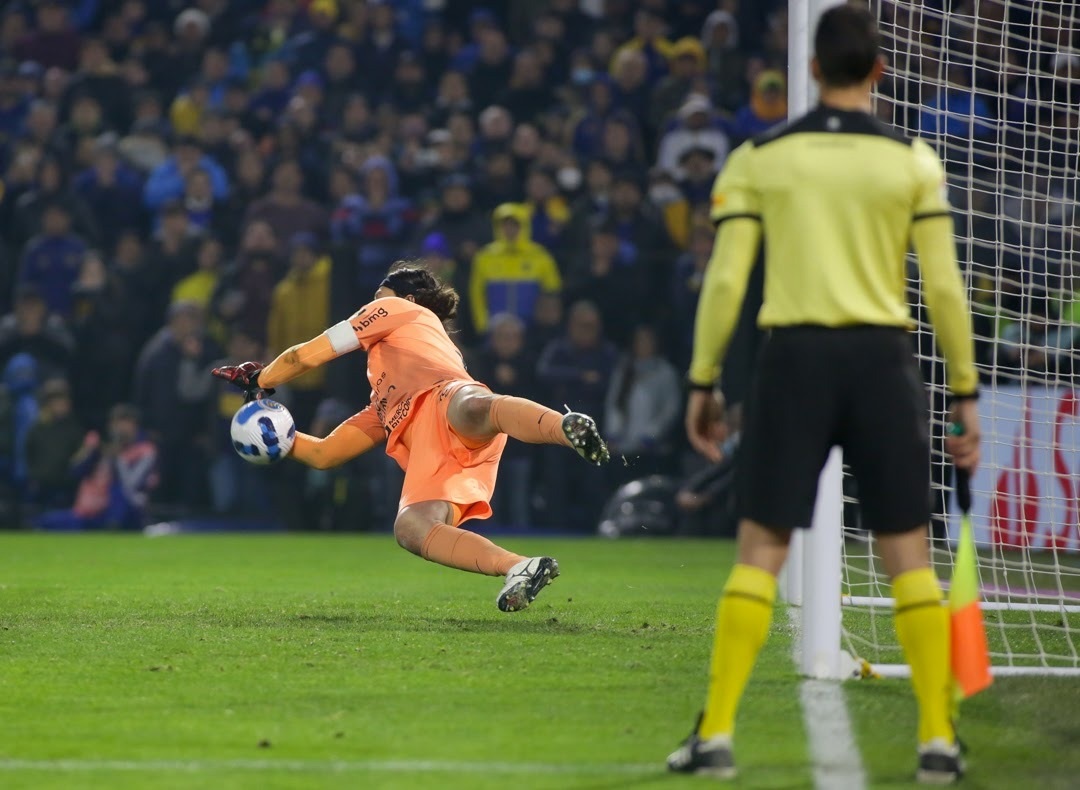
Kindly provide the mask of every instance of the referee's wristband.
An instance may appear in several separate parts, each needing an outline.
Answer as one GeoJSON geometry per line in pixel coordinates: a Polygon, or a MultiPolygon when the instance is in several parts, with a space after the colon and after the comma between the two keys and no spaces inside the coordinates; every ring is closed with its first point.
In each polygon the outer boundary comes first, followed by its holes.
{"type": "Polygon", "coordinates": [[[689,390],[694,391],[700,391],[713,392],[716,387],[715,383],[704,384],[696,382],[687,377],[686,381],[689,390]]]}

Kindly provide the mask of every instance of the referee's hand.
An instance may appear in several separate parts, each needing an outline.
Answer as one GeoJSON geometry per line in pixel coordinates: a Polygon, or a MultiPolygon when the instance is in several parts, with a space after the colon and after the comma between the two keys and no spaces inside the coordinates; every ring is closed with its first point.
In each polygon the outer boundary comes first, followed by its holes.
{"type": "Polygon", "coordinates": [[[945,445],[946,451],[952,456],[955,467],[973,474],[980,460],[980,428],[976,401],[971,398],[955,401],[950,414],[950,422],[961,427],[963,432],[958,435],[950,434],[946,436],[945,445]]]}
{"type": "Polygon", "coordinates": [[[722,459],[720,445],[723,440],[725,403],[720,392],[694,389],[690,392],[685,421],[688,438],[693,448],[712,463],[719,463],[722,459]]]}

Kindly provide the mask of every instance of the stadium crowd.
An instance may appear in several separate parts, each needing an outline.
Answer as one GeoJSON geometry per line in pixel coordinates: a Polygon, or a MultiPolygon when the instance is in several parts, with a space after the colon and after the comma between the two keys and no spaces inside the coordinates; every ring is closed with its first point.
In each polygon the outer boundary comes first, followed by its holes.
{"type": "MultiPolygon", "coordinates": [[[[698,289],[713,241],[707,214],[712,181],[733,147],[786,118],[787,3],[726,0],[521,0],[484,7],[458,0],[15,0],[0,11],[0,431],[1,525],[33,521],[48,528],[127,527],[174,515],[279,517],[296,529],[382,529],[391,525],[401,473],[378,452],[331,471],[247,466],[229,446],[228,424],[240,397],[207,373],[221,361],[265,360],[347,316],[370,299],[390,263],[419,258],[463,295],[454,332],[473,374],[496,390],[595,415],[620,462],[587,472],[555,453],[512,443],[503,461],[495,507],[499,523],[590,530],[615,486],[644,474],[694,472],[678,427],[698,289]]],[[[1048,164],[1024,172],[1048,183],[1077,148],[1076,110],[1045,98],[1080,73],[1080,59],[1053,30],[1012,73],[978,66],[1011,57],[1002,23],[945,30],[938,15],[913,20],[887,3],[884,13],[907,51],[917,28],[922,61],[902,64],[912,78],[948,61],[945,84],[918,93],[918,80],[891,78],[880,104],[883,118],[944,145],[970,147],[957,161],[958,229],[984,281],[986,337],[1027,336],[1041,317],[1025,299],[1072,287],[1063,259],[1071,245],[1072,212],[1030,217],[1036,186],[1022,185],[1014,198],[980,187],[979,173],[995,184],[997,140],[1012,135],[1048,164]],[[998,281],[1002,248],[1033,281],[998,281]]],[[[277,393],[304,429],[321,436],[368,401],[362,354],[351,355],[277,393]]],[[[746,379],[735,365],[729,392],[737,402],[746,379]]],[[[710,497],[685,495],[685,508],[700,509],[710,497]]],[[[754,332],[745,328],[742,357],[751,358],[754,332]]],[[[976,4],[990,23],[1001,2],[976,4]]],[[[1065,299],[1054,315],[1080,315],[1065,299]]],[[[960,13],[976,3],[945,2],[960,13]]]]}

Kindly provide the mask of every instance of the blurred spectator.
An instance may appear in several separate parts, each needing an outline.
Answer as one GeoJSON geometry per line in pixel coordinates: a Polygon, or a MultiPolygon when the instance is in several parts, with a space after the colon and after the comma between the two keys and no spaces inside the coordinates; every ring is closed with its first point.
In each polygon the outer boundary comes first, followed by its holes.
{"type": "Polygon", "coordinates": [[[482,169],[478,178],[474,194],[478,207],[490,211],[505,203],[518,201],[521,197],[521,188],[515,172],[515,163],[511,153],[506,150],[494,150],[479,161],[482,169]]]}
{"type": "MultiPolygon", "coordinates": [[[[535,357],[529,354],[526,344],[526,326],[520,318],[508,313],[499,313],[492,316],[487,343],[470,357],[469,370],[479,380],[501,394],[537,400],[541,398],[535,379],[535,357]]],[[[517,442],[509,442],[500,467],[500,482],[493,500],[493,509],[498,523],[520,527],[531,524],[531,480],[534,452],[533,446],[517,442]]]]}
{"type": "Polygon", "coordinates": [[[139,300],[143,297],[117,269],[110,271],[99,253],[89,250],[84,256],[74,288],[74,304],[71,324],[75,337],[75,352],[71,375],[77,415],[84,426],[99,429],[103,427],[109,409],[112,405],[129,399],[134,363],[143,341],[144,319],[139,300]]]}
{"type": "Polygon", "coordinates": [[[422,60],[413,51],[405,50],[398,56],[390,93],[390,101],[397,111],[403,114],[424,113],[431,104],[433,92],[427,78],[422,60]]]}
{"type": "Polygon", "coordinates": [[[191,223],[188,209],[178,201],[170,201],[162,207],[159,225],[147,250],[144,260],[145,281],[153,321],[160,322],[171,297],[172,290],[176,283],[195,271],[198,245],[198,231],[191,223]]]}
{"type": "Polygon", "coordinates": [[[72,305],[72,287],[77,279],[83,256],[87,248],[84,239],[71,232],[71,218],[67,207],[60,201],[44,206],[42,218],[42,232],[27,243],[20,263],[19,282],[35,286],[42,296],[49,311],[56,313],[65,319],[70,318],[72,305]]]}
{"type": "Polygon", "coordinates": [[[500,30],[492,26],[483,28],[480,33],[476,60],[469,71],[470,94],[478,107],[487,107],[494,103],[505,83],[507,77],[512,71],[511,51],[505,34],[500,30]]]}
{"type": "Polygon", "coordinates": [[[67,96],[70,103],[75,97],[88,96],[95,99],[101,110],[103,128],[114,131],[125,130],[131,125],[130,90],[116,63],[112,59],[104,42],[96,38],[87,38],[82,43],[77,70],[69,83],[67,96]]]}
{"type": "Polygon", "coordinates": [[[170,303],[185,302],[197,304],[204,310],[208,310],[211,298],[217,288],[221,276],[224,263],[224,249],[220,241],[212,235],[207,235],[200,238],[197,243],[197,251],[195,256],[196,266],[195,271],[178,280],[171,293],[170,303]]]}
{"type": "Polygon", "coordinates": [[[35,24],[31,30],[16,42],[14,54],[19,61],[33,61],[45,68],[58,67],[70,72],[77,66],[80,44],[79,34],[74,30],[69,17],[68,8],[62,0],[41,0],[37,5],[35,24]]]}
{"type": "Polygon", "coordinates": [[[692,92],[703,92],[706,88],[704,76],[705,72],[705,51],[700,42],[690,37],[684,37],[673,44],[669,61],[670,73],[658,82],[652,92],[649,103],[649,123],[653,129],[661,129],[675,112],[681,107],[692,92]]]}
{"type": "Polygon", "coordinates": [[[640,50],[628,49],[620,49],[612,60],[611,74],[615,108],[642,122],[649,117],[649,105],[651,86],[649,79],[649,64],[646,57],[640,50]]]}
{"type": "MultiPolygon", "coordinates": [[[[565,336],[548,343],[539,360],[537,370],[539,382],[545,393],[547,403],[556,404],[589,414],[603,424],[605,400],[611,374],[618,358],[615,346],[603,338],[601,315],[596,307],[589,302],[577,302],[571,307],[565,336]]],[[[571,468],[556,453],[548,452],[559,448],[540,448],[544,459],[548,524],[578,530],[592,530],[607,495],[605,488],[598,479],[571,468]]]]}
{"type": "Polygon", "coordinates": [[[703,209],[707,211],[710,204],[710,197],[717,173],[715,151],[705,147],[692,147],[684,151],[679,160],[679,167],[684,175],[679,182],[679,189],[690,205],[691,211],[703,209]]]}
{"type": "Polygon", "coordinates": [[[465,174],[453,174],[444,179],[441,185],[441,197],[436,214],[430,224],[425,226],[425,232],[441,234],[446,240],[462,271],[467,273],[479,248],[493,236],[491,220],[473,206],[472,180],[465,174]]]}
{"type": "Polygon", "coordinates": [[[172,148],[171,155],[160,165],[151,172],[144,189],[144,203],[151,212],[157,212],[170,200],[183,198],[186,179],[195,169],[205,170],[210,179],[213,197],[217,200],[225,200],[228,195],[228,178],[221,166],[210,157],[204,154],[198,140],[191,136],[180,136],[172,148]]]}
{"type": "Polygon", "coordinates": [[[558,250],[563,230],[569,218],[569,209],[565,199],[560,193],[553,173],[537,165],[528,174],[525,181],[525,195],[532,219],[531,238],[554,254],[558,250]]]}
{"type": "Polygon", "coordinates": [[[694,324],[698,302],[706,268],[710,259],[714,242],[714,232],[708,221],[694,224],[691,232],[687,251],[678,258],[673,269],[669,292],[671,303],[671,331],[668,346],[669,355],[680,370],[688,369],[693,341],[694,324]]]}
{"type": "Polygon", "coordinates": [[[361,294],[373,294],[391,264],[401,256],[417,214],[411,201],[398,195],[397,173],[388,158],[376,156],[369,159],[360,170],[361,192],[347,197],[335,210],[331,224],[331,231],[334,242],[356,244],[356,286],[361,294]]]}
{"type": "MultiPolygon", "coordinates": [[[[662,219],[662,223],[670,238],[679,249],[686,249],[692,214],[690,200],[670,173],[659,168],[653,168],[649,175],[648,200],[658,211],[662,219]]],[[[704,149],[691,149],[691,151],[704,151],[704,149]]],[[[708,153],[711,163],[711,152],[708,153]]],[[[707,214],[708,208],[703,207],[707,214]]]]}
{"type": "Polygon", "coordinates": [[[49,375],[67,376],[74,348],[74,342],[61,317],[51,313],[39,289],[35,285],[23,284],[16,289],[13,312],[0,318],[0,368],[18,354],[27,354],[44,367],[49,375]]]}
{"type": "Polygon", "coordinates": [[[541,63],[535,53],[529,50],[523,50],[515,56],[507,87],[498,102],[507,109],[516,122],[534,122],[538,116],[549,109],[553,100],[553,93],[545,77],[541,63]]]}
{"type": "Polygon", "coordinates": [[[37,418],[38,409],[37,390],[41,377],[38,363],[27,353],[18,353],[9,359],[2,369],[0,393],[0,424],[4,438],[2,444],[4,451],[0,459],[0,476],[20,494],[25,494],[28,472],[26,449],[28,436],[37,418]]]}
{"type": "Polygon", "coordinates": [[[736,111],[749,98],[743,75],[746,71],[746,56],[739,46],[739,31],[737,21],[731,12],[721,9],[710,13],[702,29],[702,41],[707,53],[707,74],[712,89],[710,94],[717,106],[730,112],[736,111]]]}
{"type": "Polygon", "coordinates": [[[135,375],[135,399],[149,436],[161,450],[161,499],[166,502],[198,507],[207,501],[205,470],[207,462],[206,416],[210,407],[213,378],[208,375],[210,363],[221,356],[220,348],[205,334],[205,318],[202,309],[190,303],[177,303],[170,306],[167,323],[145,346],[138,359],[135,375]]]}
{"type": "Polygon", "coordinates": [[[262,198],[250,204],[244,218],[245,225],[255,220],[263,220],[274,228],[277,236],[285,242],[300,233],[312,234],[319,240],[326,239],[329,220],[327,212],[318,204],[303,195],[304,175],[299,162],[294,159],[288,159],[278,163],[273,171],[270,191],[262,198]]]}
{"type": "Polygon", "coordinates": [[[140,171],[140,176],[145,176],[164,164],[169,155],[169,150],[166,144],[161,121],[150,118],[136,120],[129,133],[119,140],[117,151],[129,162],[140,171]]]}
{"type": "MultiPolygon", "coordinates": [[[[227,382],[215,379],[212,383],[211,393],[212,407],[210,411],[210,459],[209,474],[212,508],[215,513],[226,515],[260,516],[268,514],[271,507],[270,482],[265,470],[252,465],[241,458],[233,448],[230,430],[231,421],[236,412],[243,404],[243,393],[227,382]]],[[[211,363],[211,367],[264,358],[264,349],[258,341],[240,329],[236,328],[229,331],[225,356],[211,363]]]]}
{"type": "Polygon", "coordinates": [[[434,110],[432,116],[433,124],[438,127],[446,126],[451,115],[455,113],[472,114],[474,107],[465,75],[459,71],[447,71],[441,73],[434,102],[434,110]]]}
{"type": "Polygon", "coordinates": [[[527,322],[531,320],[537,297],[541,291],[558,291],[562,285],[560,274],[554,260],[545,249],[530,239],[530,221],[528,208],[521,204],[502,204],[493,214],[494,236],[495,240],[481,249],[474,258],[469,291],[474,330],[481,334],[487,331],[490,315],[501,312],[507,312],[517,316],[527,322]]]}
{"type": "Polygon", "coordinates": [[[337,40],[335,28],[339,13],[339,6],[337,0],[313,0],[307,7],[306,23],[296,35],[289,39],[286,46],[298,72],[319,68],[324,54],[337,40]]]}
{"type": "MultiPolygon", "coordinates": [[[[298,233],[291,238],[289,244],[290,253],[289,268],[284,278],[275,286],[268,321],[267,357],[274,357],[294,345],[307,341],[323,332],[330,323],[329,311],[331,262],[329,258],[320,254],[320,246],[316,237],[309,233],[298,233]]],[[[290,382],[290,408],[297,423],[303,426],[311,422],[316,408],[325,395],[325,370],[321,368],[310,371],[290,382]]]]}
{"type": "Polygon", "coordinates": [[[266,341],[267,324],[274,286],[280,277],[282,269],[279,262],[277,238],[271,226],[266,221],[256,220],[246,226],[236,261],[224,271],[211,301],[211,309],[215,317],[225,325],[236,326],[263,345],[266,341]]]}
{"type": "Polygon", "coordinates": [[[88,433],[74,459],[73,470],[79,482],[74,505],[71,509],[47,512],[36,518],[36,527],[46,530],[75,531],[86,529],[111,529],[136,530],[142,527],[149,495],[157,483],[158,450],[141,429],[137,410],[128,404],[117,404],[110,413],[107,435],[103,440],[96,432],[88,433]]]}
{"type": "Polygon", "coordinates": [[[15,203],[12,224],[11,240],[18,245],[25,244],[43,231],[43,216],[48,205],[61,205],[66,212],[70,227],[85,240],[92,241],[98,236],[94,215],[83,200],[69,191],[67,187],[67,176],[63,161],[57,156],[45,154],[37,166],[33,186],[21,194],[15,203]]]}
{"type": "Polygon", "coordinates": [[[678,164],[684,152],[692,148],[703,148],[714,151],[716,170],[721,169],[731,148],[731,143],[722,119],[714,113],[708,98],[699,94],[691,94],[679,109],[676,120],[671,123],[660,141],[657,165],[680,179],[683,175],[678,164]]]}
{"type": "Polygon", "coordinates": [[[787,115],[787,90],[786,81],[781,71],[769,69],[760,73],[754,81],[749,103],[740,108],[735,116],[734,129],[736,137],[740,141],[756,136],[786,119],[787,115]]]}
{"type": "Polygon", "coordinates": [[[339,41],[331,46],[326,52],[322,65],[322,69],[325,79],[323,94],[322,114],[325,124],[332,127],[338,125],[350,96],[358,90],[359,81],[354,50],[348,44],[339,41]]]}
{"type": "Polygon", "coordinates": [[[564,332],[564,304],[562,296],[559,292],[542,292],[537,297],[532,319],[532,323],[527,325],[526,339],[527,353],[531,358],[538,358],[548,345],[562,336],[564,332]]]}
{"type": "MultiPolygon", "coordinates": [[[[623,355],[612,376],[606,397],[603,433],[613,454],[635,457],[628,471],[620,471],[623,477],[630,473],[635,477],[665,472],[665,459],[671,454],[670,439],[682,408],[682,392],[679,376],[673,365],[660,355],[659,338],[652,326],[640,325],[634,331],[630,352],[623,355]]],[[[620,475],[617,463],[612,469],[620,475]]]]}
{"type": "Polygon", "coordinates": [[[84,440],[84,431],[74,413],[70,388],[66,379],[55,378],[44,381],[39,393],[37,418],[27,434],[26,448],[29,494],[35,504],[55,508],[70,507],[74,498],[75,480],[72,474],[72,463],[84,440]]]}
{"type": "Polygon", "coordinates": [[[644,55],[647,68],[647,78],[651,85],[667,72],[669,59],[672,53],[672,44],[665,36],[665,21],[662,14],[651,8],[640,8],[635,13],[633,23],[634,35],[616,50],[611,62],[611,70],[614,71],[616,61],[623,53],[636,51],[644,55]]]}
{"type": "Polygon", "coordinates": [[[613,85],[609,76],[605,74],[591,76],[584,88],[585,100],[579,113],[571,117],[566,124],[568,142],[575,154],[581,157],[592,157],[601,155],[603,150],[601,146],[603,128],[606,121],[615,110],[613,85]]]}
{"type": "Polygon", "coordinates": [[[612,187],[610,205],[604,216],[605,221],[613,225],[620,241],[633,248],[640,260],[650,289],[662,288],[666,283],[673,255],[671,241],[664,226],[663,221],[655,207],[644,198],[641,180],[634,172],[625,171],[617,175],[612,187]]]}
{"type": "Polygon", "coordinates": [[[107,142],[99,142],[95,147],[92,165],[77,176],[73,184],[73,191],[82,198],[93,214],[100,234],[100,243],[107,249],[113,248],[122,232],[126,230],[141,230],[144,224],[141,199],[142,193],[142,179],[138,172],[121,161],[114,146],[107,142]]]}
{"type": "MultiPolygon", "coordinates": [[[[359,46],[359,58],[362,74],[391,76],[399,59],[406,48],[407,44],[398,31],[395,16],[396,5],[388,2],[378,2],[371,5],[369,9],[370,30],[359,46]]],[[[389,80],[376,79],[368,83],[368,90],[375,104],[390,98],[388,88],[389,80]]]]}
{"type": "Polygon", "coordinates": [[[634,244],[620,239],[613,223],[601,223],[592,232],[587,270],[575,274],[575,284],[572,289],[573,298],[587,300],[595,305],[599,311],[608,336],[619,347],[629,341],[634,327],[640,322],[647,282],[647,275],[634,244]]]}

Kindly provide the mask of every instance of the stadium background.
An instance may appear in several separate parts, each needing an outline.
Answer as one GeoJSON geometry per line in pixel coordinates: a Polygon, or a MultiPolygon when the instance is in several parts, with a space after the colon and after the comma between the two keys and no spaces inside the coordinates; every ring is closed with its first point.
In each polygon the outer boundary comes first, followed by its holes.
{"type": "MultiPolygon", "coordinates": [[[[508,526],[593,532],[602,504],[620,483],[654,472],[692,481],[703,496],[681,496],[683,531],[725,531],[724,497],[684,444],[680,422],[695,303],[713,234],[706,218],[710,184],[731,148],[786,117],[786,3],[727,0],[518,0],[481,7],[457,0],[268,0],[71,0],[15,1],[0,11],[0,420],[1,525],[54,528],[132,528],[162,520],[314,530],[380,530],[392,524],[401,472],[378,451],[337,470],[316,473],[291,463],[270,470],[247,467],[229,447],[227,426],[239,398],[207,374],[220,360],[267,359],[353,312],[369,299],[390,262],[418,257],[457,286],[464,299],[455,334],[473,374],[497,390],[594,414],[621,461],[604,470],[584,470],[549,449],[512,445],[502,464],[495,522],[508,526]],[[521,219],[528,239],[509,244],[501,236],[508,216],[521,219]]],[[[959,67],[944,92],[916,96],[918,84],[891,79],[884,87],[881,116],[909,131],[975,142],[971,155],[952,160],[1008,171],[991,156],[990,134],[1029,134],[1039,105],[1077,72],[1079,58],[1052,34],[1024,49],[1028,75],[978,74],[959,67]]],[[[368,400],[363,355],[353,354],[279,392],[303,430],[322,435],[368,400]]],[[[1052,305],[1047,297],[1062,260],[1050,241],[1019,270],[1045,273],[1003,317],[983,309],[981,361],[1022,337],[1052,305]]],[[[755,346],[751,300],[724,389],[738,403],[755,346]]],[[[1031,145],[1040,157],[1065,157],[1078,143],[1057,125],[1031,145]]],[[[955,30],[945,40],[928,14],[919,36],[951,49],[956,63],[973,44],[955,30]]],[[[967,228],[968,185],[957,172],[953,192],[966,235],[1001,234],[1001,226],[967,228]]],[[[981,250],[1031,251],[1006,233],[960,257],[979,265],[981,250]]],[[[1005,25],[1028,29],[1023,5],[1015,3],[1005,25]]],[[[938,0],[957,11],[977,4],[938,0]]]]}

